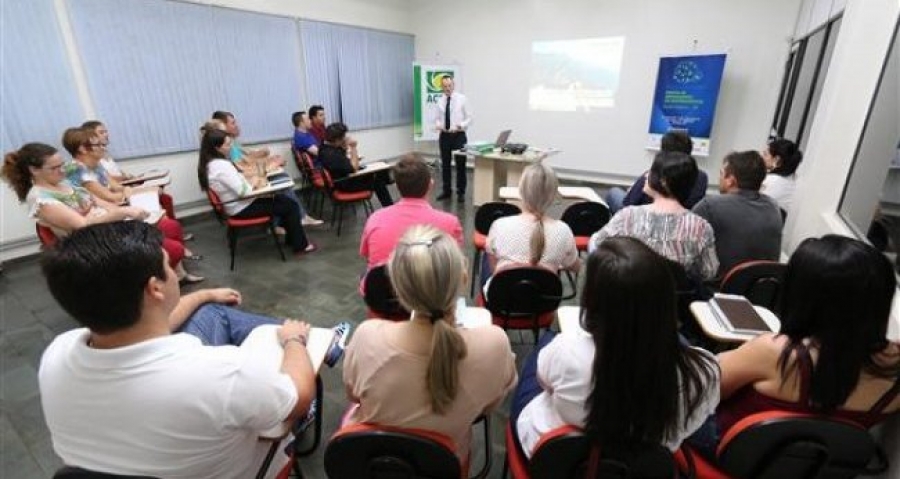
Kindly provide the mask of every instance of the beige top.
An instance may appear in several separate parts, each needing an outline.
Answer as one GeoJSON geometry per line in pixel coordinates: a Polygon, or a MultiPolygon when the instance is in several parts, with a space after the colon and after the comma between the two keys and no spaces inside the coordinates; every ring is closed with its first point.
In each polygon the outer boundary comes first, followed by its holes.
{"type": "Polygon", "coordinates": [[[421,333],[430,333],[430,325],[418,321],[397,323],[381,320],[367,320],[358,327],[347,349],[344,360],[343,379],[349,395],[359,400],[360,405],[350,422],[366,422],[399,427],[424,429],[442,433],[453,439],[461,462],[465,463],[468,456],[472,422],[481,414],[497,405],[517,383],[515,360],[506,333],[495,325],[470,329],[458,329],[467,346],[467,355],[459,364],[459,387],[455,401],[443,416],[433,413],[426,383],[426,375],[429,358],[430,340],[411,342],[421,333]],[[407,345],[422,343],[420,350],[414,351],[407,345]]]}

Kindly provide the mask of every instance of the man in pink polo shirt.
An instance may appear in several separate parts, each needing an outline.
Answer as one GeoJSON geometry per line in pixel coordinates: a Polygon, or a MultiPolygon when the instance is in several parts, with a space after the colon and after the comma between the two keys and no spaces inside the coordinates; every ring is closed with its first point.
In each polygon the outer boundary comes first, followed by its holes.
{"type": "Polygon", "coordinates": [[[361,239],[360,254],[368,260],[367,270],[386,263],[394,249],[396,244],[409,227],[421,224],[433,225],[455,238],[459,244],[463,245],[462,227],[458,218],[451,214],[432,208],[427,199],[434,185],[429,167],[420,157],[411,154],[404,157],[393,166],[394,180],[402,198],[394,205],[378,210],[371,215],[366,224],[361,239]]]}

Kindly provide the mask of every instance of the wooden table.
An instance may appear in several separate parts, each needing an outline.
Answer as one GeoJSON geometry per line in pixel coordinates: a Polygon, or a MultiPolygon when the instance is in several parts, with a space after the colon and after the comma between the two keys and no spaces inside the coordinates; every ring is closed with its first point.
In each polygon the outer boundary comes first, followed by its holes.
{"type": "Polygon", "coordinates": [[[525,153],[518,155],[497,152],[479,153],[466,150],[458,150],[453,152],[454,155],[465,155],[474,157],[473,205],[477,206],[500,199],[499,188],[510,185],[517,185],[525,167],[534,162],[557,152],[556,150],[547,150],[530,148],[525,153]]]}

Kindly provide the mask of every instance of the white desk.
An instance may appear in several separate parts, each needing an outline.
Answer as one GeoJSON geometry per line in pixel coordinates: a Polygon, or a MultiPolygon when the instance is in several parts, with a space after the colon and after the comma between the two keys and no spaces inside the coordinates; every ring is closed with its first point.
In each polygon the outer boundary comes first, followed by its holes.
{"type": "Polygon", "coordinates": [[[139,175],[129,179],[124,180],[120,183],[124,186],[130,185],[163,178],[169,176],[169,171],[164,169],[154,169],[145,172],[139,175]]]}
{"type": "MultiPolygon", "coordinates": [[[[240,347],[251,347],[260,360],[266,362],[266,367],[270,367],[274,370],[280,370],[284,352],[278,340],[277,332],[281,325],[264,325],[254,328],[240,347]]],[[[310,331],[306,349],[314,371],[317,375],[334,338],[334,331],[329,328],[312,327],[310,331]]],[[[260,438],[277,439],[283,437],[290,431],[290,423],[286,422],[274,428],[260,433],[260,438]]],[[[320,403],[317,407],[323,407],[320,403]]]]}
{"type": "Polygon", "coordinates": [[[458,150],[453,152],[454,155],[465,155],[474,157],[473,205],[479,206],[488,202],[497,201],[499,197],[499,189],[504,186],[511,185],[517,185],[525,167],[532,163],[557,152],[556,150],[545,150],[529,148],[525,153],[518,155],[497,152],[483,153],[476,153],[466,150],[458,150]]]}
{"type": "MultiPolygon", "coordinates": [[[[591,202],[599,203],[606,206],[605,202],[591,187],[569,187],[559,186],[558,191],[560,197],[567,199],[581,200],[591,202]]],[[[499,198],[506,200],[512,200],[521,201],[521,197],[517,186],[506,186],[499,189],[499,198]]]]}
{"type": "MultiPolygon", "coordinates": [[[[696,301],[691,303],[690,310],[705,334],[709,337],[717,341],[726,342],[738,342],[743,343],[757,336],[759,334],[752,334],[738,333],[730,331],[724,326],[720,322],[713,314],[708,303],[703,301],[696,301]]],[[[781,324],[779,319],[769,310],[760,306],[754,306],[754,308],[763,320],[773,332],[779,332],[781,324]]]]}
{"type": "Polygon", "coordinates": [[[239,199],[248,199],[275,193],[283,191],[294,187],[295,183],[292,178],[289,177],[284,180],[270,183],[265,187],[254,190],[239,199]]]}
{"type": "Polygon", "coordinates": [[[363,176],[376,173],[382,171],[388,170],[393,166],[383,161],[376,161],[378,162],[373,162],[362,165],[366,167],[348,176],[349,177],[356,177],[363,176]]]}

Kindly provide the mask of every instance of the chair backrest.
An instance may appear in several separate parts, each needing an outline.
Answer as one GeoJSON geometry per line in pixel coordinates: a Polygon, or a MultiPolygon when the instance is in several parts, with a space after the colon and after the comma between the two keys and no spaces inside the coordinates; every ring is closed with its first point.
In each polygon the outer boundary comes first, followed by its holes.
{"type": "Polygon", "coordinates": [[[734,266],[726,275],[721,282],[720,289],[721,293],[735,294],[744,296],[755,305],[762,306],[772,310],[776,307],[783,284],[786,265],[773,261],[747,261],[734,266]]]}
{"type": "Polygon", "coordinates": [[[513,204],[500,202],[489,202],[479,206],[475,214],[474,225],[475,231],[484,235],[487,235],[493,222],[497,219],[507,216],[512,216],[521,213],[521,209],[513,204]]]}
{"type": "Polygon", "coordinates": [[[517,266],[503,269],[493,275],[488,289],[486,307],[495,315],[509,318],[530,317],[554,311],[558,308],[562,299],[562,282],[556,273],[542,267],[526,266],[517,266]]]}
{"type": "Polygon", "coordinates": [[[441,434],[430,431],[389,427],[365,424],[356,424],[339,430],[332,438],[326,447],[324,460],[326,475],[332,479],[460,479],[462,472],[460,464],[454,451],[452,440],[441,434]]]}
{"type": "Polygon", "coordinates": [[[858,425],[825,417],[781,411],[770,411],[749,416],[735,424],[723,437],[718,450],[718,463],[727,472],[737,477],[772,478],[803,478],[836,479],[879,474],[888,468],[884,454],[867,430],[858,425]],[[876,458],[876,464],[868,465],[876,458]]]}
{"type": "Polygon", "coordinates": [[[49,248],[54,246],[57,242],[58,238],[51,228],[40,224],[36,223],[36,233],[41,243],[44,248],[49,248]]]}
{"type": "Polygon", "coordinates": [[[97,472],[75,467],[66,466],[56,471],[52,479],[155,479],[149,476],[137,476],[121,475],[97,472]]]}
{"type": "Polygon", "coordinates": [[[207,188],[206,193],[209,201],[218,220],[222,222],[227,219],[227,215],[225,212],[224,207],[218,194],[211,188],[207,188]]]}
{"type": "Polygon", "coordinates": [[[370,270],[366,275],[364,283],[365,294],[364,299],[366,304],[370,310],[381,318],[388,319],[404,320],[410,318],[410,312],[404,309],[400,303],[391,285],[386,266],[382,265],[370,270]]]}
{"type": "Polygon", "coordinates": [[[598,231],[609,222],[611,215],[608,207],[600,203],[592,202],[580,202],[569,206],[563,213],[561,220],[569,226],[575,236],[589,236],[598,231]]]}
{"type": "MultiPolygon", "coordinates": [[[[531,479],[548,479],[567,478],[588,479],[591,444],[581,431],[571,426],[564,426],[542,436],[529,463],[529,472],[531,479]]],[[[600,447],[597,468],[594,477],[630,479],[670,479],[675,477],[676,466],[671,452],[659,444],[637,446],[634,450],[613,455],[604,454],[604,448],[600,447]]]]}
{"type": "Polygon", "coordinates": [[[330,175],[328,176],[326,181],[325,175],[328,173],[324,171],[324,168],[318,168],[315,166],[311,156],[305,151],[298,152],[304,165],[304,171],[308,173],[308,176],[314,187],[324,189],[332,184],[331,181],[330,175]]]}

